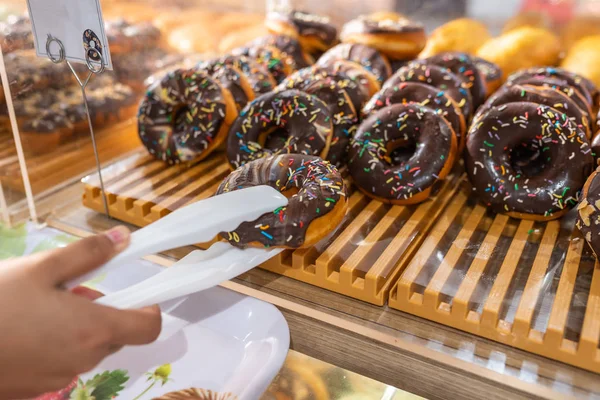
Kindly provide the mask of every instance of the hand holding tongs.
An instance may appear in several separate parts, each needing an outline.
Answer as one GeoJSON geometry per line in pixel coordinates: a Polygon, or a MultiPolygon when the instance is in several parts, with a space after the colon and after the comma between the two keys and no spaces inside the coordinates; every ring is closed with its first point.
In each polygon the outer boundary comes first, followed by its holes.
{"type": "MultiPolygon", "coordinates": [[[[254,220],[263,215],[287,204],[287,198],[275,189],[268,186],[258,186],[227,193],[204,200],[179,209],[159,220],[133,233],[129,247],[102,267],[69,283],[69,288],[79,285],[98,273],[114,269],[125,263],[149,254],[157,253],[175,248],[211,240],[219,233],[234,230],[243,222],[254,220]]],[[[279,253],[282,249],[236,248],[227,243],[215,243],[206,251],[194,251],[167,269],[139,283],[96,300],[100,304],[108,305],[118,308],[136,308],[158,303],[206,289],[233,278],[251,269],[279,253]]]]}

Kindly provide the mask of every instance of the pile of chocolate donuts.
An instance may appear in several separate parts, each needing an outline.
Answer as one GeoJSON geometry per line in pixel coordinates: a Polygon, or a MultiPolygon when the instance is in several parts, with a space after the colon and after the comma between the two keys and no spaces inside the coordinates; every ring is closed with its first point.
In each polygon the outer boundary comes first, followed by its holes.
{"type": "MultiPolygon", "coordinates": [[[[293,196],[289,206],[222,235],[236,245],[281,246],[295,248],[311,245],[335,228],[343,220],[348,194],[339,170],[346,170],[353,185],[369,197],[394,205],[409,205],[425,201],[464,155],[464,165],[475,194],[493,211],[524,219],[545,220],[557,218],[578,204],[583,187],[594,167],[592,142],[600,98],[597,88],[587,79],[558,68],[532,68],[516,72],[500,87],[504,73],[493,63],[464,53],[446,52],[415,60],[425,45],[423,27],[395,13],[382,13],[361,17],[344,25],[339,45],[330,25],[321,17],[293,13],[268,17],[267,26],[272,32],[223,57],[203,62],[192,68],[170,71],[150,86],[139,110],[139,133],[144,144],[155,157],[171,164],[197,162],[223,147],[233,172],[218,189],[220,193],[260,184],[271,185],[293,196]],[[391,64],[399,66],[394,73],[391,64]],[[311,59],[320,54],[313,65],[311,59]]],[[[586,214],[600,213],[600,208],[588,199],[586,214]]],[[[583,227],[596,224],[588,220],[577,223],[583,227]]],[[[583,195],[590,197],[587,185],[583,195]]],[[[597,186],[600,201],[600,177],[597,186]]]]}

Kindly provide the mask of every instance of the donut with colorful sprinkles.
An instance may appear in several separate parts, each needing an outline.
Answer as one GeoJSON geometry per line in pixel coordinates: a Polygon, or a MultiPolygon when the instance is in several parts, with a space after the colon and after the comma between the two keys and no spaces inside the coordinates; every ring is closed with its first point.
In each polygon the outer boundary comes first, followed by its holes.
{"type": "Polygon", "coordinates": [[[327,157],[327,160],[331,162],[338,168],[343,165],[346,157],[347,147],[350,139],[357,127],[358,118],[357,113],[347,93],[335,80],[323,78],[303,79],[291,79],[287,78],[275,90],[279,91],[291,89],[296,89],[315,96],[322,100],[329,106],[332,118],[333,130],[333,135],[327,157]]]}
{"type": "Polygon", "coordinates": [[[243,223],[234,231],[221,233],[221,236],[229,241],[232,245],[243,248],[249,246],[295,248],[309,247],[317,243],[335,229],[343,221],[347,208],[348,198],[347,189],[339,172],[332,164],[317,157],[297,154],[284,154],[276,156],[271,156],[249,162],[231,173],[218,188],[217,195],[228,192],[258,185],[269,185],[279,190],[288,197],[288,205],[262,215],[257,220],[243,223]]]}
{"type": "Polygon", "coordinates": [[[474,191],[485,204],[493,210],[516,218],[542,221],[558,218],[576,205],[581,190],[587,178],[593,169],[593,160],[591,146],[583,130],[578,128],[563,112],[547,106],[529,102],[519,102],[493,107],[472,125],[467,137],[465,156],[465,167],[474,191]]]}
{"type": "Polygon", "coordinates": [[[237,114],[235,103],[229,91],[225,90],[204,71],[178,69],[168,73],[149,87],[139,107],[138,116],[138,133],[144,145],[153,156],[170,164],[185,162],[198,161],[206,157],[226,139],[229,129],[237,114]]]}
{"type": "Polygon", "coordinates": [[[573,100],[562,92],[549,87],[528,85],[512,84],[514,85],[504,85],[481,106],[473,119],[474,123],[491,108],[505,104],[517,102],[530,102],[544,105],[555,108],[563,113],[579,128],[584,130],[588,139],[590,139],[592,134],[589,117],[586,112],[581,110],[573,100]]]}
{"type": "Polygon", "coordinates": [[[335,60],[346,60],[358,63],[376,76],[381,84],[391,76],[392,72],[390,64],[387,58],[376,49],[362,44],[343,43],[337,45],[330,49],[321,56],[317,62],[317,65],[326,66],[335,60]]]}
{"type": "Polygon", "coordinates": [[[472,56],[472,59],[476,67],[480,73],[483,77],[486,85],[486,97],[488,97],[498,89],[502,83],[503,73],[500,67],[496,64],[479,57],[472,56]]]}
{"type": "Polygon", "coordinates": [[[332,118],[329,107],[326,103],[314,96],[297,90],[284,90],[286,91],[268,93],[259,97],[249,104],[242,110],[230,129],[227,144],[227,154],[230,165],[235,169],[251,161],[274,154],[288,153],[319,156],[325,158],[328,152],[332,138],[332,118]]]}
{"type": "Polygon", "coordinates": [[[266,45],[262,46],[254,46],[238,48],[233,50],[232,54],[236,56],[245,56],[249,57],[257,62],[267,68],[269,72],[276,81],[278,83],[294,71],[295,65],[294,61],[291,57],[274,46],[266,45]]]}
{"type": "Polygon", "coordinates": [[[580,231],[598,258],[600,254],[600,173],[596,169],[588,178],[583,189],[580,202],[577,207],[578,215],[576,221],[576,226],[580,231]]]}
{"type": "Polygon", "coordinates": [[[253,98],[257,95],[266,93],[272,91],[277,84],[269,72],[268,69],[254,60],[246,56],[240,56],[228,55],[212,61],[218,65],[228,65],[242,72],[249,84],[254,94],[253,98]]]}
{"type": "Polygon", "coordinates": [[[414,103],[434,109],[440,115],[446,119],[452,127],[457,137],[459,152],[463,150],[466,131],[466,123],[464,117],[461,112],[456,103],[443,92],[436,88],[425,84],[413,82],[404,82],[396,86],[389,86],[382,89],[372,97],[370,101],[365,105],[362,112],[363,116],[367,116],[376,111],[393,104],[410,104],[414,103]]]}
{"type": "Polygon", "coordinates": [[[383,86],[384,89],[391,86],[397,86],[404,82],[412,82],[423,83],[438,88],[441,93],[445,94],[457,103],[466,120],[469,121],[474,110],[472,98],[468,88],[461,78],[460,78],[447,68],[427,64],[422,61],[415,61],[398,70],[383,86]]]}
{"type": "Polygon", "coordinates": [[[453,52],[444,52],[424,59],[425,62],[431,64],[446,68],[461,78],[469,90],[471,94],[475,111],[485,100],[487,91],[486,87],[486,83],[482,75],[477,68],[473,59],[467,53],[453,52]]]}
{"type": "Polygon", "coordinates": [[[456,137],[449,123],[432,109],[416,104],[395,104],[378,110],[361,123],[350,145],[348,157],[348,169],[357,187],[368,196],[386,203],[401,205],[415,204],[424,201],[429,197],[436,182],[445,178],[452,168],[457,152],[457,142],[456,137]]]}
{"type": "Polygon", "coordinates": [[[236,67],[228,63],[224,63],[219,59],[213,59],[201,63],[197,68],[208,73],[210,77],[219,82],[221,86],[230,92],[233,97],[238,111],[246,105],[250,101],[254,99],[255,95],[249,80],[243,72],[236,67]]]}

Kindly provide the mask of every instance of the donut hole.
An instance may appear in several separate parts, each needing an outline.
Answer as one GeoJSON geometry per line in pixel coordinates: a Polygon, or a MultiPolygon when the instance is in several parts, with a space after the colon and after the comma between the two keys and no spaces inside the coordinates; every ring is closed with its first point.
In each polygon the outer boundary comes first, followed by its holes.
{"type": "Polygon", "coordinates": [[[187,123],[186,118],[186,116],[189,111],[189,107],[186,105],[181,104],[175,107],[172,113],[172,120],[176,126],[181,124],[185,124],[187,123]]]}
{"type": "Polygon", "coordinates": [[[543,156],[543,151],[540,147],[538,141],[533,141],[531,142],[524,142],[512,149],[509,155],[511,167],[518,173],[526,177],[531,177],[539,175],[547,166],[546,157],[543,156]]]}
{"type": "Polygon", "coordinates": [[[386,147],[387,151],[387,160],[391,165],[396,166],[401,165],[407,162],[415,153],[417,149],[417,142],[412,140],[402,139],[389,142],[386,147]]]}
{"type": "Polygon", "coordinates": [[[262,133],[259,139],[259,143],[262,147],[275,152],[281,149],[286,146],[289,138],[289,132],[283,128],[275,128],[275,129],[262,133]]]}

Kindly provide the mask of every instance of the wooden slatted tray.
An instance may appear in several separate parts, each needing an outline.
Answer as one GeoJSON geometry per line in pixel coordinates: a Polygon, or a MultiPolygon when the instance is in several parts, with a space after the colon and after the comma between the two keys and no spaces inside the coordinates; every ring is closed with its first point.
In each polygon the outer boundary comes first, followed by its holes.
{"type": "Polygon", "coordinates": [[[465,181],[445,210],[390,292],[390,307],[576,366],[600,373],[600,268],[586,243],[574,228],[574,216],[572,212],[560,221],[542,222],[522,221],[491,213],[471,196],[471,186],[465,181]]]}
{"type": "MultiPolygon", "coordinates": [[[[25,157],[32,189],[35,195],[64,182],[87,173],[96,167],[91,140],[88,134],[81,134],[60,145],[56,150],[44,154],[32,155],[26,153],[25,157]]],[[[102,163],[107,162],[129,152],[142,145],[137,134],[137,126],[131,121],[126,121],[99,131],[96,135],[96,142],[102,163]]],[[[0,141],[0,181],[7,187],[18,192],[24,192],[24,187],[12,136],[6,140],[0,141]]]]}
{"type": "MultiPolygon", "coordinates": [[[[374,304],[384,305],[392,284],[421,242],[430,227],[449,201],[457,187],[458,175],[441,184],[437,196],[419,205],[407,207],[385,205],[378,201],[374,201],[357,191],[350,195],[348,216],[340,228],[322,242],[311,248],[285,252],[261,266],[265,269],[374,304]]],[[[216,155],[190,168],[167,165],[141,153],[106,168],[103,173],[111,217],[139,226],[144,226],[185,205],[208,197],[214,194],[219,184],[230,171],[222,155],[216,155]]],[[[83,202],[85,206],[103,213],[103,205],[100,188],[95,177],[90,175],[86,180],[83,202]]]]}

